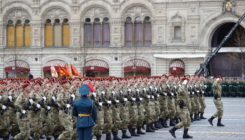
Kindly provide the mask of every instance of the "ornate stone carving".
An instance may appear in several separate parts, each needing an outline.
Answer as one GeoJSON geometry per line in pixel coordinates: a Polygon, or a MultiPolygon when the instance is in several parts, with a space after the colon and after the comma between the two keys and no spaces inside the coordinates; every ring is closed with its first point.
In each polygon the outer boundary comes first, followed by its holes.
{"type": "Polygon", "coordinates": [[[203,21],[205,21],[208,17],[209,19],[210,15],[212,15],[220,11],[219,9],[205,9],[207,10],[203,10],[203,21]]]}
{"type": "Polygon", "coordinates": [[[42,19],[44,22],[45,24],[46,19],[51,19],[52,23],[55,19],[60,19],[61,23],[65,18],[69,19],[69,15],[67,11],[63,7],[57,6],[52,6],[54,7],[50,7],[44,11],[42,15],[42,19]]]}
{"type": "Polygon", "coordinates": [[[31,5],[35,6],[39,6],[39,0],[33,0],[33,4],[31,5]]]}
{"type": "Polygon", "coordinates": [[[20,8],[12,8],[12,9],[8,11],[5,15],[3,19],[4,19],[4,20],[7,25],[8,20],[12,20],[14,23],[15,24],[17,20],[21,20],[22,22],[23,23],[24,23],[26,19],[32,20],[30,19],[31,17],[28,12],[24,9],[20,8]]]}
{"type": "Polygon", "coordinates": [[[81,14],[81,18],[84,19],[81,21],[84,21],[86,17],[87,18],[92,18],[96,17],[101,18],[108,17],[109,19],[110,15],[108,11],[108,9],[107,9],[101,5],[94,4],[96,5],[92,5],[85,8],[81,14]]]}

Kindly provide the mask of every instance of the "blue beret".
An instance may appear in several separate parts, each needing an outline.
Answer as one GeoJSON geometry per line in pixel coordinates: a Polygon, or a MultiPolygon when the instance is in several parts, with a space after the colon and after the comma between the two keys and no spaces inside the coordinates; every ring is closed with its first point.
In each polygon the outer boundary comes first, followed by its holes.
{"type": "Polygon", "coordinates": [[[89,93],[90,91],[90,89],[87,84],[82,85],[79,89],[79,93],[82,95],[85,95],[89,93]]]}

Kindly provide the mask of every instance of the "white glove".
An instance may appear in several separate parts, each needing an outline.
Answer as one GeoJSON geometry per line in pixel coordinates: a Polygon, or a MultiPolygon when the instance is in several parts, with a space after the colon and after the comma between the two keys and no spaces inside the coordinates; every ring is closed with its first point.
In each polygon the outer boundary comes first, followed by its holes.
{"type": "Polygon", "coordinates": [[[104,91],[101,92],[104,96],[105,92],[104,91]]]}
{"type": "Polygon", "coordinates": [[[152,86],[149,87],[152,89],[152,86]]]}
{"type": "Polygon", "coordinates": [[[73,98],[73,102],[75,99],[75,95],[73,93],[71,96],[73,98]]]}
{"type": "Polygon", "coordinates": [[[95,97],[96,97],[96,93],[94,92],[91,94],[95,97]]]}
{"type": "Polygon", "coordinates": [[[127,100],[127,98],[124,98],[125,103],[127,100]]]}
{"type": "Polygon", "coordinates": [[[135,90],[139,92],[139,89],[137,89],[135,90]]]}
{"type": "Polygon", "coordinates": [[[111,104],[111,101],[107,101],[107,104],[111,104]]]}
{"type": "Polygon", "coordinates": [[[115,91],[112,91],[113,96],[115,93],[115,91]]]}
{"type": "Polygon", "coordinates": [[[148,100],[150,97],[150,95],[148,95],[148,100]]]}
{"type": "Polygon", "coordinates": [[[8,98],[12,103],[12,96],[8,96],[8,98]]]}
{"type": "Polygon", "coordinates": [[[99,106],[102,106],[104,104],[101,102],[99,102],[99,106]]]}
{"type": "Polygon", "coordinates": [[[41,97],[43,98],[44,102],[46,102],[46,97],[45,96],[41,97]]]}
{"type": "Polygon", "coordinates": [[[146,91],[146,88],[142,89],[145,91],[146,91]]]}
{"type": "Polygon", "coordinates": [[[7,107],[4,105],[2,105],[2,110],[6,110],[7,107]]]}
{"type": "Polygon", "coordinates": [[[134,101],[137,99],[133,98],[131,99],[134,101]]]}
{"type": "Polygon", "coordinates": [[[22,110],[22,114],[26,114],[26,110],[22,110]]]}
{"type": "Polygon", "coordinates": [[[0,101],[2,98],[2,96],[0,96],[0,101]]]}
{"type": "Polygon", "coordinates": [[[52,108],[49,106],[46,108],[49,110],[52,108]]]}
{"type": "Polygon", "coordinates": [[[39,110],[41,106],[40,105],[40,104],[37,104],[36,106],[39,110]]]}
{"type": "Polygon", "coordinates": [[[52,95],[52,99],[55,103],[56,99],[54,96],[53,97],[52,95]]]}
{"type": "Polygon", "coordinates": [[[176,89],[176,86],[173,87],[176,89]]]}
{"type": "Polygon", "coordinates": [[[69,108],[70,108],[70,104],[67,104],[66,107],[69,108]]]}
{"type": "Polygon", "coordinates": [[[129,92],[131,92],[131,89],[128,89],[129,92]]]}
{"type": "Polygon", "coordinates": [[[190,92],[187,93],[190,94],[190,92]]]}
{"type": "Polygon", "coordinates": [[[33,100],[31,99],[29,99],[30,104],[32,105],[33,104],[33,100]]]}

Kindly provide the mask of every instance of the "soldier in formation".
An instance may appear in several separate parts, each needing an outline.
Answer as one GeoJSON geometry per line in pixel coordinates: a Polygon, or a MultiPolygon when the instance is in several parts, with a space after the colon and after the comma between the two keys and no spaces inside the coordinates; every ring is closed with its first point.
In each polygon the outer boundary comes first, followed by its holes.
{"type": "MultiPolygon", "coordinates": [[[[100,140],[102,135],[106,134],[106,140],[120,140],[125,138],[138,137],[146,134],[141,129],[145,129],[147,133],[154,133],[156,130],[173,126],[170,132],[175,138],[174,130],[184,127],[184,138],[192,138],[187,134],[190,126],[190,121],[199,121],[202,119],[206,119],[203,114],[206,106],[204,94],[209,94],[208,88],[213,81],[205,79],[202,75],[183,76],[164,75],[148,77],[146,76],[129,77],[121,78],[117,77],[97,78],[86,77],[82,78],[77,77],[73,78],[48,78],[24,79],[20,78],[16,79],[0,79],[0,103],[1,109],[0,116],[0,133],[4,140],[7,140],[11,134],[14,140],[28,139],[31,137],[36,140],[44,137],[48,140],[52,138],[56,140],[66,140],[77,139],[78,136],[76,132],[79,131],[76,126],[76,117],[72,117],[72,110],[74,101],[80,98],[79,87],[84,84],[93,84],[94,90],[90,92],[89,96],[93,101],[96,107],[97,115],[97,119],[93,128],[91,139],[95,135],[97,140],[100,140]],[[119,136],[118,133],[121,129],[123,135],[119,136]]],[[[220,109],[213,117],[223,118],[220,109]]],[[[216,89],[216,86],[212,86],[211,89],[216,89]]],[[[221,91],[219,92],[218,97],[219,99],[221,91]]]]}

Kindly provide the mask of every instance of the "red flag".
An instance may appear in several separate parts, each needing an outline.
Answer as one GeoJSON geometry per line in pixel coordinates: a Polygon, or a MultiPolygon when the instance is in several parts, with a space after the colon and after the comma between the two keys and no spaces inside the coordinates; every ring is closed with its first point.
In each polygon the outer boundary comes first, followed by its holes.
{"type": "Polygon", "coordinates": [[[50,62],[51,68],[51,73],[52,77],[53,77],[57,78],[58,76],[57,72],[52,62],[50,62]]]}
{"type": "Polygon", "coordinates": [[[89,87],[91,92],[94,92],[94,88],[91,82],[89,82],[88,84],[88,88],[89,87]]]}
{"type": "Polygon", "coordinates": [[[69,78],[72,77],[71,73],[68,67],[68,64],[65,64],[65,68],[66,72],[67,75],[65,75],[69,78]]]}
{"type": "Polygon", "coordinates": [[[75,65],[70,64],[71,68],[72,75],[82,77],[81,75],[74,66],[75,65]]]}
{"type": "Polygon", "coordinates": [[[61,76],[65,75],[66,77],[67,74],[65,69],[59,65],[58,66],[58,70],[61,76]]]}

